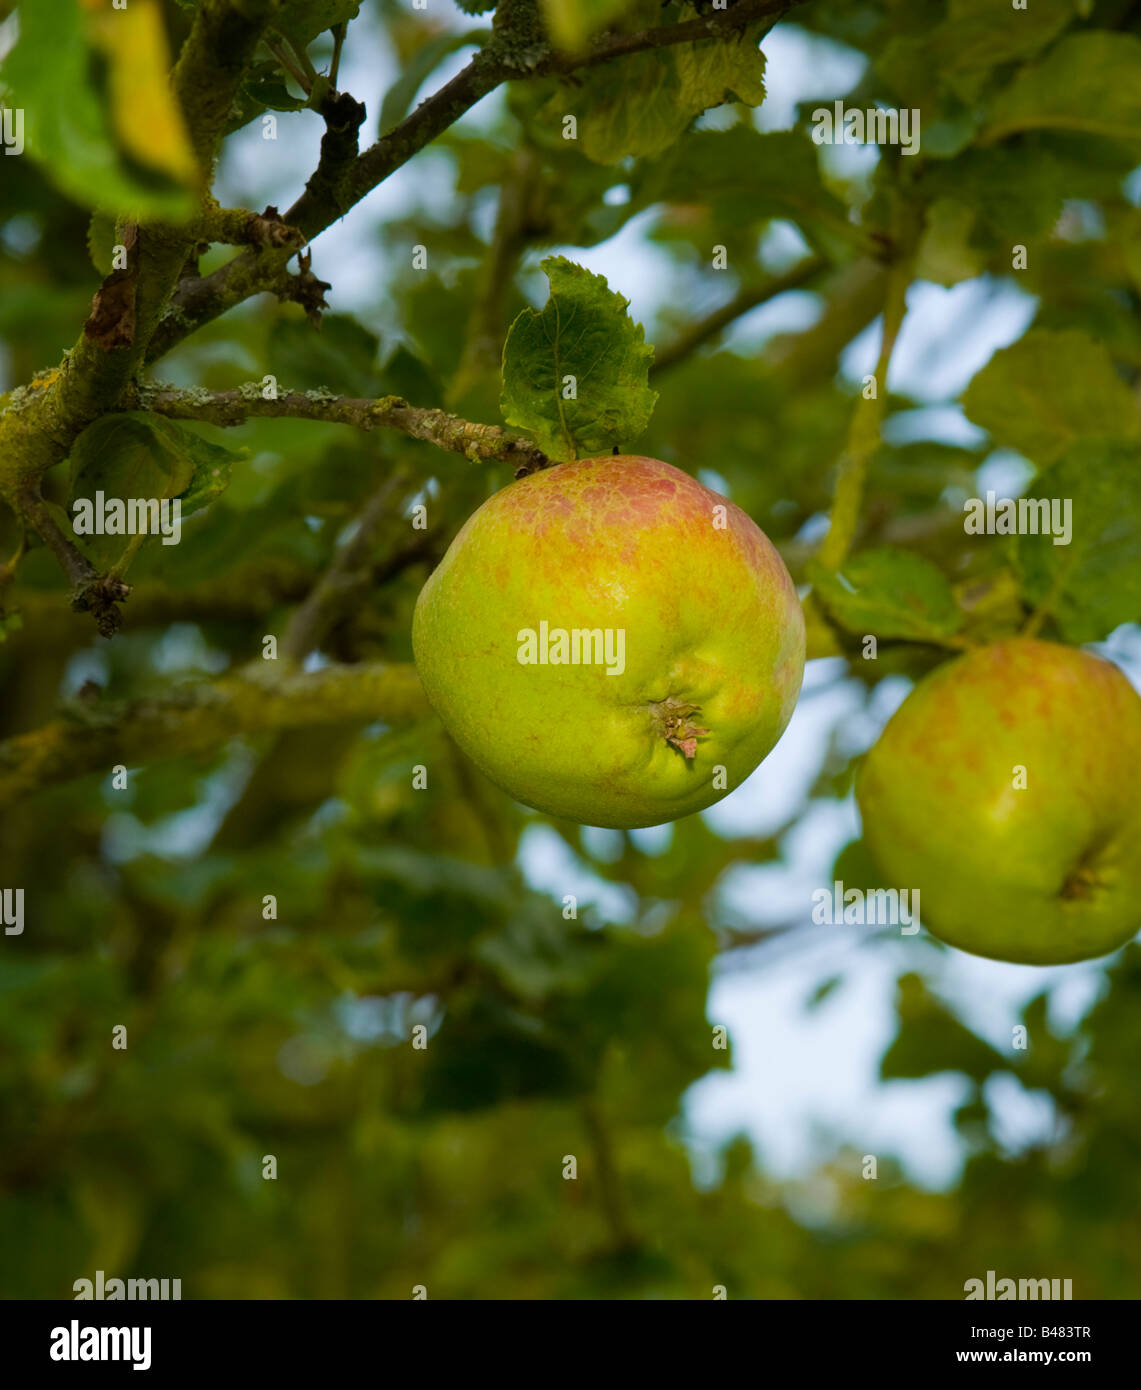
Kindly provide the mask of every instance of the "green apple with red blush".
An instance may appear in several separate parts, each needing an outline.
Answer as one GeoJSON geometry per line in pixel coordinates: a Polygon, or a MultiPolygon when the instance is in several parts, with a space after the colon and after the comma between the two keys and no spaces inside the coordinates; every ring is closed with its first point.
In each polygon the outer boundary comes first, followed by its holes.
{"type": "Polygon", "coordinates": [[[526,476],[496,493],[470,517],[421,591],[412,625],[416,665],[429,700],[456,743],[486,775],[518,801],[557,817],[605,827],[636,828],[667,822],[713,805],[744,781],[775,745],[789,721],[800,690],[805,656],[805,624],[795,587],[775,547],[743,511],[681,470],[652,458],[619,455],[570,461],[526,476]]]}
{"type": "Polygon", "coordinates": [[[1118,667],[1082,649],[1016,637],[971,651],[922,679],[893,716],[857,772],[856,790],[867,848],[890,886],[920,892],[920,916],[932,934],[953,946],[984,957],[1036,965],[1062,964],[1105,955],[1125,944],[1141,926],[1141,697],[1118,667]]]}

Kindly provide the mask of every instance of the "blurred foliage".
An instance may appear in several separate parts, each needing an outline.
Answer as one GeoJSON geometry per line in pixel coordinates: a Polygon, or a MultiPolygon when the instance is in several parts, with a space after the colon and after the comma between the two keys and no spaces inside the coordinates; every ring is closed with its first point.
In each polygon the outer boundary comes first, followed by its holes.
{"type": "MultiPolygon", "coordinates": [[[[463,760],[437,726],[340,728],[233,742],[212,755],[131,770],[126,792],[89,777],[0,808],[0,884],[24,889],[26,932],[0,940],[0,1297],[65,1296],[83,1275],[181,1276],[185,1297],[397,1297],[547,1298],[674,1297],[953,1297],[985,1270],[1070,1277],[1080,1298],[1141,1294],[1136,1168],[1141,1142],[1141,952],[1132,946],[1099,972],[1100,997],[1078,1026],[1056,1036],[1043,990],[1024,1010],[1028,1050],[997,1049],[970,1029],[941,990],[946,952],[889,956],[900,977],[881,1094],[949,1072],[965,1089],[953,1121],[966,1166],[947,1192],[917,1187],[889,1154],[871,1182],[857,1145],[834,1143],[797,1181],[777,1181],[742,1137],[696,1182],[681,1105],[688,1086],[732,1062],[706,1009],[713,969],[782,968],[774,947],[807,939],[807,914],[780,931],[759,893],[755,921],[738,921],[722,892],[731,873],[787,861],[789,834],[815,811],[843,803],[881,680],[923,675],[957,639],[1005,635],[1046,599],[1045,634],[1090,642],[1141,616],[1138,440],[1141,280],[1135,169],[1141,159],[1141,14],[1129,3],[1037,0],[1025,13],[978,0],[832,0],[801,6],[786,24],[865,58],[854,90],[811,92],[790,131],[761,130],[748,106],[764,96],[755,32],[738,45],[686,45],[567,81],[518,82],[416,158],[433,176],[404,199],[349,213],[385,262],[384,284],[312,327],[299,307],[263,298],[196,333],[160,366],[178,384],[239,390],[273,373],[283,389],[388,394],[499,421],[499,354],[512,320],[542,302],[536,267],[552,249],[574,257],[638,224],[638,250],[662,268],[661,305],[647,335],[662,351],[723,305],[787,269],[786,243],[821,258],[807,327],[722,348],[715,332],[650,379],[659,397],[638,449],[695,471],[707,468],[781,548],[798,582],[817,581],[837,662],[861,707],[824,745],[803,801],[777,832],[732,836],[695,817],[671,827],[667,849],[524,814],[463,760]],[[813,574],[810,563],[859,391],[841,358],[881,312],[893,197],[917,214],[916,279],[1033,296],[1033,328],[982,368],[962,400],[981,442],[965,444],[899,431],[927,401],[891,393],[852,560],[840,576],[813,574]],[[1017,450],[1041,495],[1072,495],[1094,520],[1065,559],[1048,544],[963,534],[962,506],[993,447],[1017,450]],[[813,106],[842,97],[848,106],[911,104],[922,111],[922,156],[841,167],[809,139],[813,106]],[[1049,1135],[1009,1148],[999,1082],[1049,1106],[1049,1135]],[[566,856],[562,892],[538,891],[523,875],[540,833],[566,856]],[[862,660],[857,640],[870,626],[885,638],[877,662],[862,660]],[[405,253],[420,242],[432,251],[426,274],[405,253]],[[582,140],[562,139],[563,117],[578,113],[582,140]]],[[[67,584],[44,547],[30,542],[0,613],[0,735],[32,730],[81,692],[117,699],[168,691],[250,661],[326,569],[382,473],[403,467],[432,516],[429,544],[410,552],[402,517],[378,537],[374,586],[321,643],[325,661],[408,660],[411,608],[428,569],[474,506],[510,479],[397,435],[363,436],[341,426],[264,418],[234,430],[164,424],[144,465],[200,489],[179,546],[145,545],[133,561],[124,630],[108,644],[66,606],[67,584]]],[[[149,147],[122,113],[117,50],[100,48],[98,5],[20,5],[21,35],[0,77],[17,100],[52,120],[29,124],[29,158],[0,160],[0,359],[9,389],[56,363],[87,314],[113,212],[177,213],[186,197],[182,135],[153,83],[149,147]]],[[[488,2],[440,15],[378,0],[347,31],[390,79],[366,138],[412,111],[460,49],[486,38],[488,2]]],[[[546,0],[541,10],[567,52],[596,35],[693,18],[689,5],[546,0]]],[[[51,504],[140,460],[142,423],[109,463],[103,421],[45,485],[51,504]]],[[[263,51],[233,114],[234,139],[266,109],[315,124],[272,52],[263,51]]],[[[358,11],[350,0],[291,0],[282,24],[322,68],[333,50],[326,29],[358,11]]],[[[841,967],[827,959],[805,1007],[818,1015],[885,942],[871,937],[841,967]]],[[[857,842],[840,851],[835,875],[871,886],[875,875],[857,842]]],[[[164,6],[172,49],[185,37],[191,0],[164,6]]],[[[21,538],[5,512],[0,554],[15,555],[21,538]]]]}

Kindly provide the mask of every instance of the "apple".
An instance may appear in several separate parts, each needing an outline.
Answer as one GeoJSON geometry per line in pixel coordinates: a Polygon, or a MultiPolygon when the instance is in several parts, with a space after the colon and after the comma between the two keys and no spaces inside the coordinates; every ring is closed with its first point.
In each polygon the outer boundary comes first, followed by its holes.
{"type": "Polygon", "coordinates": [[[920,891],[920,916],[933,934],[959,949],[994,959],[1038,965],[1061,964],[1104,955],[1125,944],[1141,923],[1141,698],[1119,668],[1078,648],[1018,637],[978,649],[937,669],[916,686],[888,723],[857,772],[856,791],[868,850],[891,887],[920,891]]]}
{"type": "Polygon", "coordinates": [[[566,462],[522,478],[493,495],[466,522],[418,597],[412,631],[416,664],[428,698],[455,742],[485,774],[518,801],[552,815],[600,827],[632,828],[658,824],[709,807],[741,783],[774,746],[790,719],[803,677],[806,632],[796,590],[775,548],[745,512],[670,464],[641,456],[611,456],[566,462]]]}

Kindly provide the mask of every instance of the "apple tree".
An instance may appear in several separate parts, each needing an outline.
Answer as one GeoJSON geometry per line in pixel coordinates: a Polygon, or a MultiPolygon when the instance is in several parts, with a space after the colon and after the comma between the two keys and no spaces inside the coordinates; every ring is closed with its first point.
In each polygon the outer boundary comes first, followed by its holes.
{"type": "MultiPolygon", "coordinates": [[[[883,923],[810,920],[813,888],[884,889],[853,808],[856,768],[904,690],[1013,640],[1141,665],[1141,13],[1118,0],[665,0],[0,0],[0,1237],[0,1294],[57,1298],[93,1272],[178,1275],[192,1297],[672,1297],[953,1297],[987,1268],[1065,1270],[1080,1297],[1138,1295],[1141,1246],[1128,1166],[1140,1140],[1137,948],[971,998],[957,951],[883,923]],[[719,810],[632,834],[525,809],[488,779],[448,735],[418,680],[411,637],[417,595],[470,515],[516,481],[616,452],[663,460],[731,499],[768,536],[797,587],[807,635],[806,691],[786,737],[800,761],[772,761],[719,810]],[[758,1135],[703,1137],[691,1100],[732,1086],[754,1009],[722,1018],[726,990],[776,981],[803,1029],[838,1023],[843,998],[887,979],[871,1067],[876,1098],[950,1077],[942,1188],[918,1181],[890,1137],[849,1126],[810,1144],[797,1175],[776,1171],[758,1135]],[[1015,1143],[1008,1118],[1030,1104],[1047,1118],[1015,1143]]],[[[1137,916],[1138,742],[1076,692],[1060,738],[1033,661],[1002,694],[1005,734],[1029,728],[1058,769],[1050,838],[1027,853],[1080,898],[1115,875],[1116,948],[1137,916]],[[1092,762],[1105,774],[1092,858],[1065,835],[1092,762]]],[[[966,847],[930,800],[898,817],[936,837],[965,914],[1007,863],[998,838],[966,847]]],[[[915,743],[881,780],[889,787],[982,756],[1000,723],[982,699],[934,761],[915,743]]],[[[794,1030],[748,1077],[815,1067],[794,1030]]]]}

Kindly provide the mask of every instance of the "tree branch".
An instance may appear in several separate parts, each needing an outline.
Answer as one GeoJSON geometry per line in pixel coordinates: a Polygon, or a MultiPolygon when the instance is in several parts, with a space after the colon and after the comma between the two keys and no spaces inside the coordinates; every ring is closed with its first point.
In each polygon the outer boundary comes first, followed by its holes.
{"type": "MultiPolygon", "coordinates": [[[[193,238],[192,228],[158,223],[124,229],[130,257],[130,271],[113,273],[102,285],[82,334],[56,370],[41,374],[28,388],[12,392],[0,419],[0,493],[19,515],[36,524],[20,507],[37,495],[38,479],[65,456],[82,430],[112,406],[137,369],[165,304],[179,279],[193,238]]],[[[202,0],[172,73],[171,81],[206,185],[208,181],[239,84],[276,0],[202,0]]]]}
{"type": "Polygon", "coordinates": [[[207,753],[235,736],[383,718],[388,723],[412,722],[430,711],[413,665],[332,666],[312,673],[279,673],[268,662],[236,675],[180,688],[166,696],[103,708],[83,709],[41,728],[0,743],[0,805],[31,791],[97,771],[109,772],[114,765],[140,766],[162,758],[207,753]]]}
{"type": "Polygon", "coordinates": [[[548,466],[549,460],[533,443],[498,426],[465,421],[440,409],[416,407],[396,395],[377,399],[338,397],[325,391],[283,392],[274,399],[263,398],[258,387],[218,392],[199,390],[184,391],[163,387],[146,387],[124,396],[124,407],[148,409],[171,418],[197,420],[224,427],[237,426],[254,417],[298,418],[349,425],[367,431],[389,427],[480,463],[496,459],[516,465],[517,476],[548,466]]]}
{"type": "MultiPolygon", "coordinates": [[[[324,186],[308,187],[285,215],[285,222],[300,229],[310,242],[504,81],[572,75],[579,70],[640,53],[684,43],[719,39],[767,17],[776,20],[803,0],[741,0],[733,9],[673,25],[658,26],[629,34],[604,37],[583,55],[555,54],[545,42],[538,44],[538,55],[528,64],[511,52],[509,33],[499,31],[465,68],[351,163],[332,196],[324,186]]],[[[281,251],[244,252],[209,275],[183,282],[172,300],[172,311],[154,336],[146,361],[151,364],[198,328],[255,294],[273,289],[290,257],[281,251]]]]}

